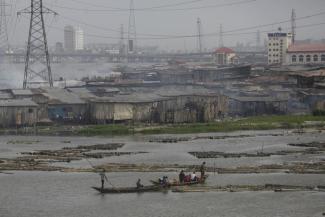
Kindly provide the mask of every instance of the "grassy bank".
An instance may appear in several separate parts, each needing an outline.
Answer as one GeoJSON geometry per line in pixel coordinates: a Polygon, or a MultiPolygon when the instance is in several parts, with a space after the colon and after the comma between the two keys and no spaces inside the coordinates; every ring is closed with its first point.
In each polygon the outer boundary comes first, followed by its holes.
{"type": "Polygon", "coordinates": [[[287,129],[311,127],[325,126],[325,116],[312,116],[308,115],[300,116],[287,116],[267,116],[253,117],[235,120],[229,120],[220,122],[206,123],[175,124],[173,125],[136,125],[132,126],[128,125],[105,125],[89,126],[78,131],[78,135],[85,135],[89,136],[100,135],[124,135],[136,133],[147,134],[183,134],[196,133],[219,132],[228,132],[244,130],[260,130],[283,129],[287,129]]]}

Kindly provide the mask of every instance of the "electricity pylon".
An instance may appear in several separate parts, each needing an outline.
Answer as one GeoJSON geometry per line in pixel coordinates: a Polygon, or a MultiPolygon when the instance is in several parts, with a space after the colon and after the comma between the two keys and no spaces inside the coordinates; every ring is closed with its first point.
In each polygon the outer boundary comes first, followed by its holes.
{"type": "Polygon", "coordinates": [[[25,89],[35,84],[47,84],[51,87],[53,87],[53,81],[50,63],[50,59],[49,55],[47,39],[46,35],[44,19],[43,14],[50,14],[57,15],[57,13],[48,8],[43,6],[43,0],[31,0],[31,6],[17,13],[17,15],[24,14],[30,14],[30,24],[28,40],[24,74],[23,88],[25,89]]]}

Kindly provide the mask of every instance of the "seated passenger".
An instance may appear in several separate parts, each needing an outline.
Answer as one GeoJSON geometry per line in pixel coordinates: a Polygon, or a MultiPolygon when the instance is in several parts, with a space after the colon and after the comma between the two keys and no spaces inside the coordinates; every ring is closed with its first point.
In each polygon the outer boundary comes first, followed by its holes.
{"type": "Polygon", "coordinates": [[[191,181],[197,181],[197,178],[195,173],[194,171],[191,175],[191,181]]]}

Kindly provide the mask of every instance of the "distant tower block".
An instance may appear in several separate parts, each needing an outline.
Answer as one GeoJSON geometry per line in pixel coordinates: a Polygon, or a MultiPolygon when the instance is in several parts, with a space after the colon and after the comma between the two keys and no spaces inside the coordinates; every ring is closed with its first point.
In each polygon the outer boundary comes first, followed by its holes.
{"type": "Polygon", "coordinates": [[[7,23],[6,16],[7,18],[6,9],[7,5],[5,0],[0,0],[0,53],[5,53],[9,48],[8,38],[7,27],[7,23]]]}
{"type": "Polygon", "coordinates": [[[66,52],[70,53],[75,51],[76,40],[75,31],[74,27],[69,25],[64,27],[64,48],[66,52]]]}
{"type": "Polygon", "coordinates": [[[128,54],[135,53],[136,53],[137,45],[136,25],[135,18],[135,13],[134,4],[133,0],[130,0],[130,11],[129,18],[128,35],[128,44],[127,48],[128,54]]]}
{"type": "Polygon", "coordinates": [[[31,0],[31,6],[17,13],[19,15],[24,13],[26,14],[30,14],[30,24],[25,65],[23,87],[25,89],[31,87],[35,85],[47,85],[53,88],[53,82],[51,69],[50,64],[50,60],[47,42],[45,27],[44,19],[43,14],[52,14],[57,15],[57,13],[43,6],[43,0],[31,0]]]}

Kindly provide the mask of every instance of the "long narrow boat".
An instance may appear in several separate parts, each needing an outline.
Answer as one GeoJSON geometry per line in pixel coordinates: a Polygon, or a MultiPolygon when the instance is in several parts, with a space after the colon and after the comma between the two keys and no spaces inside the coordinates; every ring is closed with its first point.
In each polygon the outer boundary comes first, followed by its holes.
{"type": "Polygon", "coordinates": [[[146,186],[139,188],[134,187],[114,188],[105,188],[103,189],[99,187],[91,187],[94,189],[99,192],[103,194],[107,194],[109,193],[113,194],[120,193],[134,193],[151,192],[157,192],[162,190],[163,189],[159,186],[157,185],[153,185],[151,186],[146,186]]]}
{"type": "Polygon", "coordinates": [[[151,183],[158,186],[159,184],[159,186],[163,185],[165,187],[183,186],[194,185],[200,184],[204,184],[206,180],[208,177],[208,175],[205,175],[203,179],[198,179],[197,181],[183,182],[181,184],[181,182],[174,180],[176,181],[170,181],[166,184],[164,185],[159,182],[159,180],[151,180],[151,183]]]}

